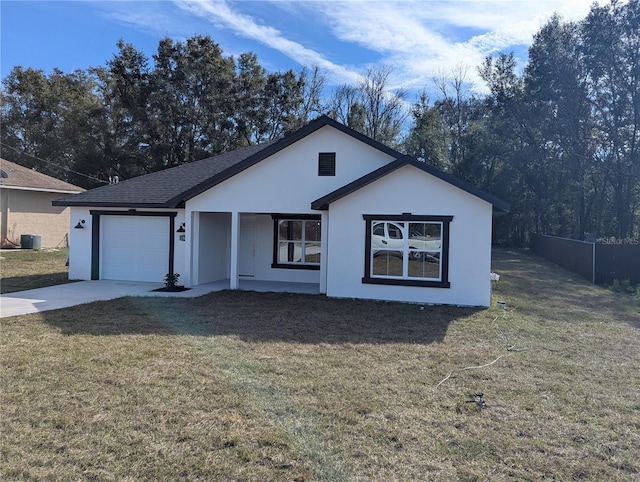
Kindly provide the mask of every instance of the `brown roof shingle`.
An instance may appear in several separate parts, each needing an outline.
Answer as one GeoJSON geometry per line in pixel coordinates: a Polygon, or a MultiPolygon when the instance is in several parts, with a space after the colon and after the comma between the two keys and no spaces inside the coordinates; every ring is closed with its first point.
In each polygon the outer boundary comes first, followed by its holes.
{"type": "Polygon", "coordinates": [[[32,190],[67,193],[81,193],[84,189],[64,181],[55,178],[6,160],[0,158],[0,187],[22,188],[32,190]]]}

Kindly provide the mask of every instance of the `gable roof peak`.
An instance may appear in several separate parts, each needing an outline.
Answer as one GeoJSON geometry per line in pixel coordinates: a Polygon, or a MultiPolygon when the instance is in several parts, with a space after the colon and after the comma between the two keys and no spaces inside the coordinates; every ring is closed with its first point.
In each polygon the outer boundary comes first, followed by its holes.
{"type": "Polygon", "coordinates": [[[73,198],[66,198],[56,201],[55,205],[127,207],[142,207],[175,208],[183,206],[185,202],[297,142],[327,125],[394,158],[401,157],[401,153],[346,126],[326,115],[321,115],[300,128],[280,138],[263,143],[246,147],[211,157],[134,178],[115,184],[94,189],[73,198]]]}
{"type": "Polygon", "coordinates": [[[498,198],[475,187],[457,178],[430,166],[425,163],[407,155],[402,155],[392,162],[383,166],[340,188],[316,200],[311,203],[311,208],[315,210],[327,210],[330,204],[358,190],[396,170],[406,165],[410,165],[450,184],[491,204],[495,213],[506,213],[510,211],[510,205],[498,198]]]}
{"type": "MultiPolygon", "coordinates": [[[[352,128],[347,126],[323,113],[322,115],[308,123],[307,125],[292,133],[288,136],[294,136],[298,134],[302,131],[308,130],[307,135],[324,126],[330,126],[364,143],[396,158],[403,157],[405,154],[390,147],[352,128]]],[[[287,138],[287,135],[283,140],[287,138]]]]}

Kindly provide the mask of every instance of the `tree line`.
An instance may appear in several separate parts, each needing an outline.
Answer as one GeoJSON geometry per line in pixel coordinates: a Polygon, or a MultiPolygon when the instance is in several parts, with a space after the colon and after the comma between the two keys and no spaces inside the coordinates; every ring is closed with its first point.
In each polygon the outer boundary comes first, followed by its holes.
{"type": "Polygon", "coordinates": [[[495,222],[494,241],[511,245],[525,245],[531,232],[583,239],[589,233],[602,237],[639,238],[640,228],[640,0],[614,1],[604,6],[593,5],[585,20],[569,23],[554,15],[534,37],[527,64],[521,73],[512,53],[487,58],[477,69],[489,92],[482,95],[471,89],[463,66],[430,79],[417,99],[410,101],[406,90],[389,90],[392,69],[383,66],[370,69],[357,84],[339,86],[328,93],[325,76],[318,68],[269,73],[252,52],[228,57],[209,36],[195,36],[182,41],[163,39],[151,59],[123,40],[117,43],[117,53],[103,66],[66,73],[56,69],[49,74],[39,70],[17,66],[2,80],[0,137],[5,158],[90,189],[117,176],[122,180],[280,137],[324,113],[356,130],[509,201],[512,211],[495,222]]]}

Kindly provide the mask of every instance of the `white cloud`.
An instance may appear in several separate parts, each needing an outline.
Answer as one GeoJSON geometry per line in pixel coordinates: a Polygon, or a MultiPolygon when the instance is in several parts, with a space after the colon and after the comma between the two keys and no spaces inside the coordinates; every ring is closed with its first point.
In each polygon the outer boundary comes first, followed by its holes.
{"type": "Polygon", "coordinates": [[[533,36],[555,11],[567,19],[583,18],[588,12],[592,0],[532,0],[438,1],[426,2],[415,1],[393,2],[306,2],[305,7],[321,15],[323,21],[330,25],[333,34],[343,41],[357,44],[380,54],[380,63],[392,65],[407,87],[415,87],[438,72],[448,71],[459,65],[469,66],[469,80],[476,84],[481,83],[474,68],[487,56],[519,46],[529,46],[533,36]],[[469,32],[475,32],[469,39],[462,36],[469,32]]]}
{"type": "MultiPolygon", "coordinates": [[[[277,51],[305,67],[318,66],[328,74],[331,84],[354,83],[370,65],[360,62],[356,54],[347,62],[332,60],[340,57],[327,50],[322,51],[310,47],[323,41],[317,38],[301,39],[295,25],[277,28],[270,24],[279,15],[311,21],[332,36],[331,44],[342,44],[341,50],[347,52],[351,49],[370,51],[367,62],[393,67],[396,87],[423,88],[432,77],[460,66],[468,66],[468,80],[478,86],[482,84],[477,75],[476,68],[486,56],[500,52],[526,48],[542,25],[556,12],[568,20],[581,19],[588,13],[592,0],[442,0],[389,2],[385,1],[293,1],[271,0],[266,8],[251,9],[249,3],[220,0],[176,0],[172,3],[188,16],[179,20],[170,17],[161,2],[123,2],[130,10],[119,12],[120,20],[149,29],[165,29],[164,34],[190,33],[185,27],[190,17],[277,51]]],[[[522,66],[525,59],[519,59],[522,66]]],[[[116,5],[121,2],[108,2],[116,5]]]]}
{"type": "Polygon", "coordinates": [[[303,66],[317,66],[345,82],[351,82],[356,78],[357,74],[344,67],[331,62],[319,53],[305,47],[299,43],[289,40],[277,29],[259,23],[252,17],[233,10],[227,2],[208,0],[179,0],[174,3],[184,10],[198,16],[206,18],[218,26],[232,30],[236,35],[257,41],[290,57],[303,66]]]}
{"type": "Polygon", "coordinates": [[[92,3],[92,6],[102,12],[102,15],[117,22],[154,35],[163,36],[173,36],[182,30],[183,25],[177,24],[175,20],[168,16],[162,6],[162,2],[151,1],[147,2],[125,2],[114,1],[110,2],[98,2],[92,3]]]}

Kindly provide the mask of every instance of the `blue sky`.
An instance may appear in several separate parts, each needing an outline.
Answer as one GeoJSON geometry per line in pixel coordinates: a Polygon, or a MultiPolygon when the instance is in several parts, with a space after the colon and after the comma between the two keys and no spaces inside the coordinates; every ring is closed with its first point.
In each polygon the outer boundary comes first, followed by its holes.
{"type": "Polygon", "coordinates": [[[393,68],[392,85],[414,91],[428,86],[434,76],[447,75],[459,67],[466,71],[466,79],[481,90],[482,82],[477,78],[476,68],[487,55],[514,51],[524,66],[526,51],[534,33],[556,12],[567,20],[581,19],[588,13],[592,0],[489,0],[357,1],[297,1],[275,0],[249,1],[195,0],[155,1],[58,1],[2,0],[0,4],[1,60],[0,75],[4,78],[16,64],[49,72],[56,67],[65,72],[103,65],[115,55],[118,38],[130,42],[150,58],[155,53],[159,40],[166,36],[181,40],[197,34],[210,35],[222,48],[226,56],[255,51],[261,64],[269,70],[282,70],[318,66],[326,73],[329,85],[352,84],[373,65],[384,65],[393,68]]]}

